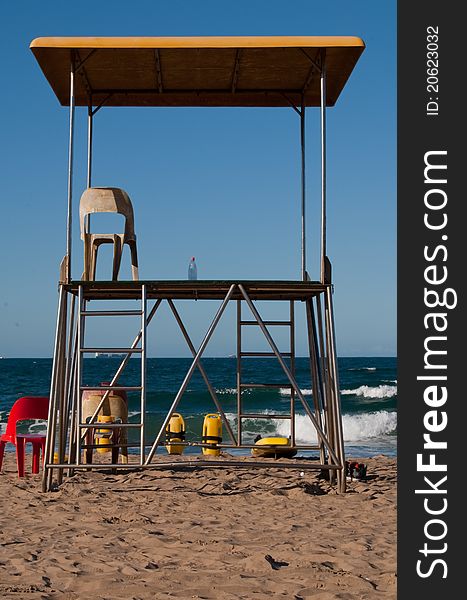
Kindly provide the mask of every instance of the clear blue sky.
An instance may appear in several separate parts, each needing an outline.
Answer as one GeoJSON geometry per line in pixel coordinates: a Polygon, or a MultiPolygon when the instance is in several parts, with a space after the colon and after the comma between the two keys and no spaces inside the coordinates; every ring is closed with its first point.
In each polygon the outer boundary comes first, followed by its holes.
{"type": "MultiPolygon", "coordinates": [[[[2,141],[1,145],[2,187],[0,230],[0,355],[11,357],[51,357],[56,314],[58,269],[65,250],[68,110],[59,105],[28,47],[31,40],[38,36],[84,35],[356,35],[363,38],[367,46],[336,106],[328,110],[328,252],[333,264],[337,340],[339,356],[388,356],[396,354],[396,1],[334,1],[208,0],[81,1],[78,5],[57,1],[29,1],[3,4],[1,18],[2,92],[2,141]]],[[[185,279],[190,255],[196,255],[199,278],[300,279],[300,183],[299,118],[292,109],[126,109],[102,109],[95,117],[94,184],[126,188],[134,202],[141,279],[185,279]]],[[[307,113],[308,159],[308,254],[312,278],[317,278],[318,222],[315,206],[319,206],[319,114],[311,108],[307,113]]],[[[74,245],[73,278],[81,277],[82,251],[78,228],[78,200],[85,187],[85,109],[77,109],[76,155],[74,189],[74,245]]],[[[150,353],[161,356],[187,356],[186,345],[164,309],[151,329],[150,353]]],[[[198,344],[217,306],[210,302],[184,303],[179,306],[194,341],[198,344]]],[[[233,310],[228,313],[225,321],[205,354],[219,357],[234,352],[233,310]]],[[[298,354],[306,353],[302,318],[298,318],[298,354]]],[[[117,339],[113,328],[105,333],[110,343],[117,339]]],[[[121,275],[129,278],[128,256],[121,275]]],[[[120,331],[132,339],[134,330],[120,331]]],[[[282,314],[280,307],[273,307],[272,314],[282,314]]]]}

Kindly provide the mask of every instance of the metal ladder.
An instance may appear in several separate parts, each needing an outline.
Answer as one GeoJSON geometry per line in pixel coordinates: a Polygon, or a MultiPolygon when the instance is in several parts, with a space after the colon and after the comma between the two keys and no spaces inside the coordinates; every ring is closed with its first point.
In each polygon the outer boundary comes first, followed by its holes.
{"type": "MultiPolygon", "coordinates": [[[[281,419],[290,420],[291,446],[295,446],[295,399],[296,395],[295,390],[290,382],[284,383],[276,383],[264,382],[258,383],[242,381],[242,358],[247,357],[252,357],[277,358],[274,352],[244,351],[242,349],[242,327],[255,326],[260,326],[256,320],[242,320],[242,301],[238,299],[237,304],[237,411],[238,433],[238,445],[242,446],[242,422],[246,419],[281,419]],[[251,413],[244,412],[242,398],[242,391],[255,388],[272,388],[283,389],[285,388],[290,390],[290,414],[285,414],[281,413],[275,414],[251,413]]],[[[290,315],[289,320],[273,320],[263,321],[265,326],[281,326],[290,328],[290,352],[280,352],[282,357],[290,359],[290,371],[295,378],[295,332],[294,301],[290,299],[290,315]]]]}
{"type": "MultiPolygon", "coordinates": [[[[147,300],[146,286],[142,283],[141,290],[141,310],[90,310],[86,307],[88,303],[81,284],[78,288],[77,350],[76,375],[75,383],[76,387],[76,405],[74,413],[75,423],[72,429],[75,433],[75,443],[74,452],[76,465],[81,464],[81,459],[82,450],[86,449],[88,445],[84,443],[87,431],[91,424],[97,423],[97,417],[106,399],[112,391],[120,391],[140,392],[140,422],[134,423],[105,423],[105,429],[140,429],[139,441],[140,457],[140,465],[144,465],[145,457],[145,420],[146,398],[146,354],[147,300]],[[85,321],[91,317],[105,317],[108,316],[118,317],[141,316],[141,328],[130,347],[91,347],[85,345],[85,321]],[[126,355],[108,385],[83,386],[84,355],[88,353],[114,353],[126,355]],[[136,386],[118,386],[118,380],[132,355],[141,355],[141,384],[136,386]],[[105,391],[92,416],[87,422],[83,422],[82,405],[82,391],[105,391]]],[[[126,444],[116,444],[122,447],[126,444]]]]}

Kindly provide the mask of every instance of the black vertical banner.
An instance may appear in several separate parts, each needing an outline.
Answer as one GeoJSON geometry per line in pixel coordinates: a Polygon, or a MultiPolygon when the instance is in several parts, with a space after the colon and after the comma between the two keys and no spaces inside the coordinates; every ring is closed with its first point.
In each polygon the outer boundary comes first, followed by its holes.
{"type": "Polygon", "coordinates": [[[466,467],[467,423],[466,419],[467,351],[463,342],[466,334],[465,283],[467,276],[467,196],[461,185],[461,173],[467,175],[465,160],[466,114],[463,97],[466,86],[465,49],[460,3],[426,0],[420,3],[400,1],[398,5],[398,367],[398,598],[444,599],[465,597],[464,579],[467,572],[463,539],[467,534],[466,467]]]}

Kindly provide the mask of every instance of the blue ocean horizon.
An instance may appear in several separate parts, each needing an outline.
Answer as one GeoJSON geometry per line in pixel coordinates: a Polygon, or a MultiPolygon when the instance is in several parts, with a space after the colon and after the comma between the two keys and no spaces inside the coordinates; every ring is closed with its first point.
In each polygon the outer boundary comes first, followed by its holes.
{"type": "MultiPolygon", "coordinates": [[[[348,456],[369,457],[379,454],[395,457],[397,449],[397,357],[340,357],[338,361],[345,450],[348,456]]],[[[146,437],[149,444],[153,441],[192,361],[192,358],[148,358],[146,368],[146,412],[146,437]]],[[[4,432],[10,409],[16,399],[26,395],[49,395],[52,358],[3,358],[0,362],[0,432],[4,432]]],[[[285,375],[276,360],[261,358],[249,358],[242,361],[242,382],[255,383],[268,382],[283,383],[285,387],[245,389],[242,394],[244,412],[280,414],[290,412],[290,389],[285,375]]],[[[232,427],[236,430],[236,357],[202,358],[204,368],[232,427]]],[[[177,409],[184,417],[187,427],[187,439],[199,439],[204,415],[217,410],[198,370],[195,371],[177,409]]],[[[112,378],[121,361],[119,357],[84,358],[83,373],[83,385],[97,385],[112,378]]],[[[257,435],[289,435],[290,423],[283,419],[248,419],[243,424],[244,442],[251,443],[257,435]]],[[[308,444],[316,441],[316,434],[310,421],[297,400],[295,426],[297,443],[308,444]]],[[[305,398],[312,404],[312,391],[309,357],[296,357],[295,362],[295,376],[305,398]]],[[[121,385],[140,385],[141,361],[136,358],[130,360],[119,381],[121,385]]],[[[129,420],[137,422],[140,418],[140,394],[129,392],[128,396],[129,420]]],[[[33,423],[28,426],[36,432],[45,428],[45,423],[33,423]]]]}

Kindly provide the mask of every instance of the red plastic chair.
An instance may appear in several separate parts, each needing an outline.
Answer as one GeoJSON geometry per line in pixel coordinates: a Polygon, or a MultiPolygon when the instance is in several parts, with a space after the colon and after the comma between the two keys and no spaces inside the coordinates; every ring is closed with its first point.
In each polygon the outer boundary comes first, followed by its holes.
{"type": "Polygon", "coordinates": [[[6,432],[0,438],[0,470],[2,466],[5,446],[9,442],[16,446],[16,451],[18,471],[18,476],[23,477],[24,473],[25,447],[26,443],[32,443],[33,450],[32,459],[32,473],[39,473],[40,454],[42,450],[42,461],[44,460],[45,442],[46,436],[42,434],[16,434],[17,421],[40,419],[48,420],[49,397],[37,397],[29,396],[19,398],[14,404],[9,415],[7,425],[6,432]]]}

